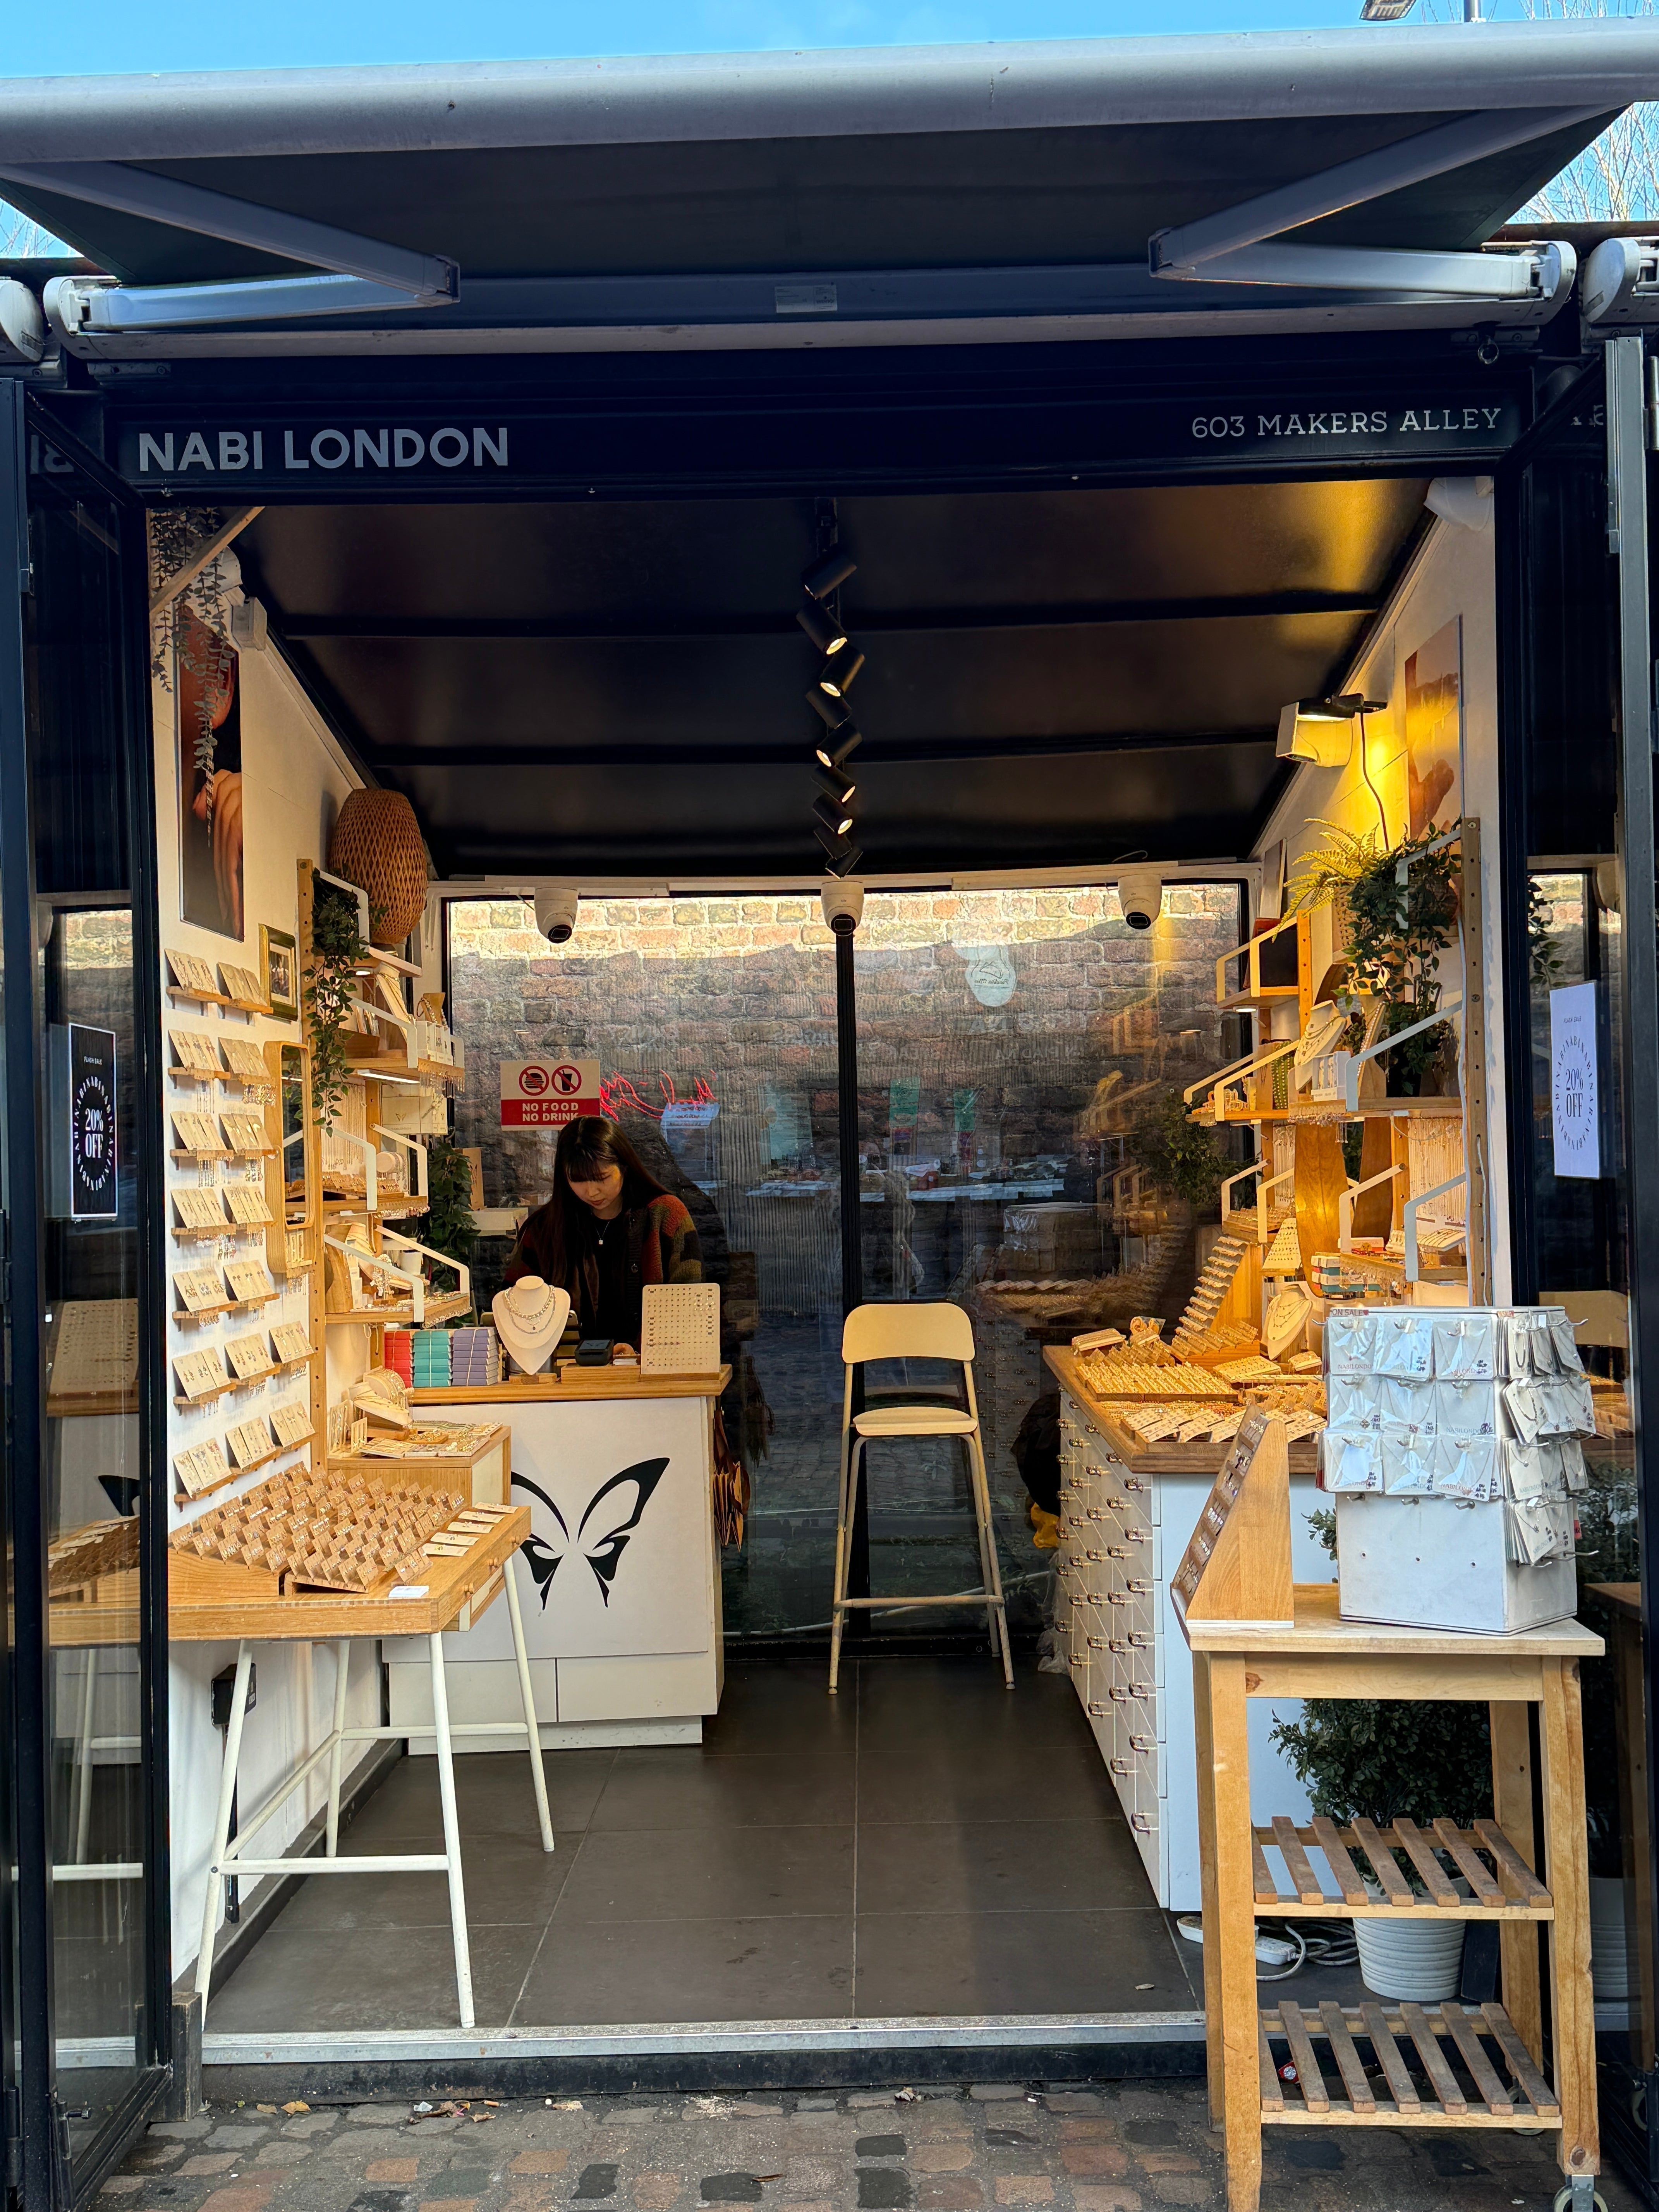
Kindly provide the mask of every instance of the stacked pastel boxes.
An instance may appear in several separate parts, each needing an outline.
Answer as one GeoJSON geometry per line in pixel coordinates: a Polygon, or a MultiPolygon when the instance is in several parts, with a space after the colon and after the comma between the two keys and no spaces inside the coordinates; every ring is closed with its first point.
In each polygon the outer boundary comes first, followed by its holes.
{"type": "Polygon", "coordinates": [[[499,1340],[493,1327],[486,1326],[452,1329],[451,1380],[453,1388],[489,1388],[502,1380],[502,1356],[499,1340]]]}
{"type": "Polygon", "coordinates": [[[450,1331],[436,1329],[415,1331],[410,1334],[411,1370],[411,1388],[449,1388],[452,1377],[452,1349],[450,1331]]]}
{"type": "Polygon", "coordinates": [[[1485,1309],[1331,1310],[1323,1328],[1328,1416],[1322,1446],[1321,1486],[1328,1492],[1448,1500],[1471,1505],[1504,1500],[1508,1556],[1517,1564],[1533,1565],[1571,1556],[1576,1535],[1570,1496],[1587,1486],[1580,1437],[1595,1433],[1591,1395],[1565,1310],[1558,1306],[1485,1309]]]}

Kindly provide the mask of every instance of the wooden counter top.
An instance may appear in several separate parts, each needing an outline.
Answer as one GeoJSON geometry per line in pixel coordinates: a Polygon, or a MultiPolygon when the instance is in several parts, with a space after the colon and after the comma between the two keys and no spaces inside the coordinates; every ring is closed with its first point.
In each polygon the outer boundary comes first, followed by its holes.
{"type": "MultiPolygon", "coordinates": [[[[1066,1346],[1048,1346],[1043,1351],[1044,1362],[1084,1416],[1119,1458],[1138,1474],[1213,1477],[1219,1468],[1229,1445],[1203,1438],[1184,1443],[1170,1440],[1146,1444],[1116,1417],[1110,1404],[1096,1397],[1079,1377],[1077,1356],[1066,1346]]],[[[1316,1440],[1308,1437],[1289,1445],[1289,1463],[1291,1474],[1314,1474],[1318,1467],[1316,1440]]],[[[1196,1409],[1203,1401],[1186,1401],[1196,1409]]]]}
{"type": "Polygon", "coordinates": [[[717,1372],[685,1375],[645,1375],[636,1369],[578,1368],[572,1364],[563,1370],[562,1378],[520,1377],[495,1385],[413,1388],[407,1395],[411,1406],[545,1404],[658,1399],[719,1398],[731,1380],[732,1368],[723,1365],[717,1372]]]}

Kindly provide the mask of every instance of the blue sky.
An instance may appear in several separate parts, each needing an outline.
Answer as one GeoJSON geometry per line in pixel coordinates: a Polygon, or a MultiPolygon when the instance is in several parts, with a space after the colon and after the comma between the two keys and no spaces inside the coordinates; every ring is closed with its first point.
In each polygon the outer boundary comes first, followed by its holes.
{"type": "Polygon", "coordinates": [[[606,7],[562,0],[483,0],[462,9],[446,0],[290,0],[274,7],[204,10],[198,0],[76,0],[72,6],[12,8],[0,60],[0,75],[19,76],[457,60],[1146,33],[1285,29],[1355,23],[1359,0],[616,0],[606,7]]]}

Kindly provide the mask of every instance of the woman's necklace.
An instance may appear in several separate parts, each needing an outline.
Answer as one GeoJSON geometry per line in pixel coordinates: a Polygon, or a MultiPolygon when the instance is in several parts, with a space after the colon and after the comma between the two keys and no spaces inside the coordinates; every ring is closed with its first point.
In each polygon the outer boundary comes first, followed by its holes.
{"type": "Polygon", "coordinates": [[[522,1310],[516,1285],[508,1291],[507,1302],[514,1324],[522,1328],[528,1334],[532,1334],[547,1322],[552,1312],[555,1301],[555,1292],[551,1286],[544,1285],[544,1297],[529,1310],[522,1310]]]}

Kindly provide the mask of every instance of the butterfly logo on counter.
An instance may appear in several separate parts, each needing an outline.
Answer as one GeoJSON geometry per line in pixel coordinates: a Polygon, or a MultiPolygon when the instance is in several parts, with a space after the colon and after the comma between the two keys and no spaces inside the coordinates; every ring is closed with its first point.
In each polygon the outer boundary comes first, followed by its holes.
{"type": "Polygon", "coordinates": [[[532,1493],[547,1509],[557,1534],[551,1541],[532,1532],[522,1547],[546,1608],[554,1578],[565,1559],[580,1555],[592,1572],[603,1602],[608,1607],[613,1583],[625,1552],[669,1463],[666,1457],[641,1461],[604,1481],[582,1512],[574,1536],[563,1512],[538,1485],[515,1472],[513,1484],[532,1493]]]}

